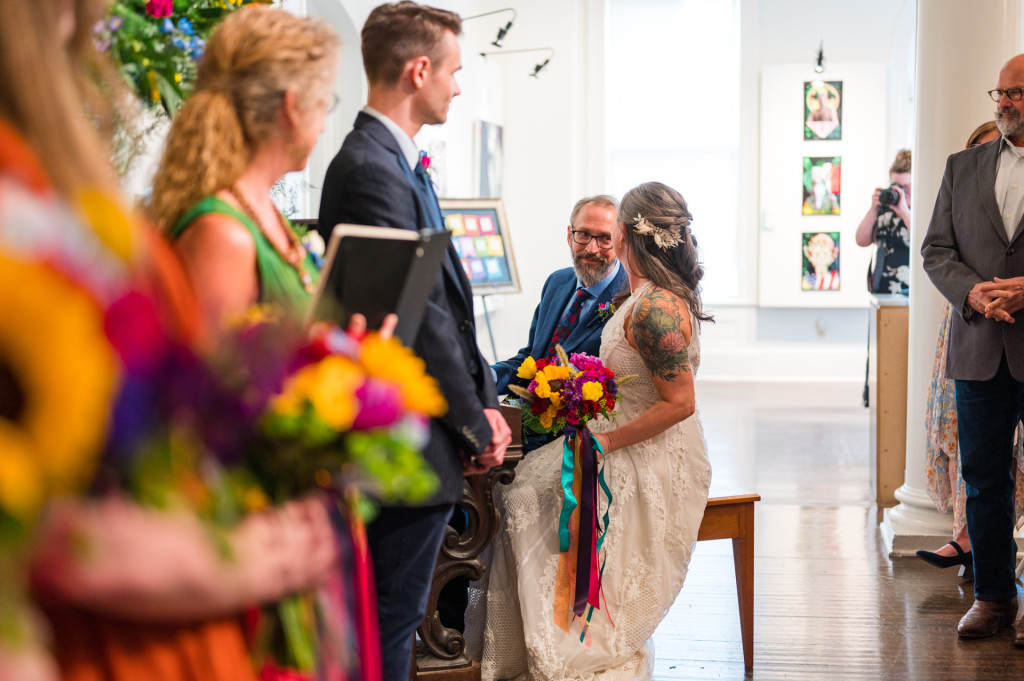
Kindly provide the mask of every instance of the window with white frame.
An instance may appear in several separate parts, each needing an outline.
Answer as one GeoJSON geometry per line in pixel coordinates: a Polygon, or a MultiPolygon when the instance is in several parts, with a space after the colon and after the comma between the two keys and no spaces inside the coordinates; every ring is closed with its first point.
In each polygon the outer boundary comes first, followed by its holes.
{"type": "MultiPolygon", "coordinates": [[[[677,189],[687,201],[694,218],[692,226],[705,268],[702,297],[707,301],[729,302],[739,297],[738,212],[740,89],[740,0],[609,0],[606,39],[606,129],[607,179],[609,190],[620,195],[641,182],[657,180],[677,189]]],[[[744,162],[756,163],[756,155],[748,154],[744,162]]]]}

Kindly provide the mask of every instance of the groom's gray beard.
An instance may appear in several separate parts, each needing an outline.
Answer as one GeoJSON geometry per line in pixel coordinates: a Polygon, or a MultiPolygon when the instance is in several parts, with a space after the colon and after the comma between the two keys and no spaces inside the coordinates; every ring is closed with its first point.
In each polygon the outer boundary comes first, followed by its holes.
{"type": "Polygon", "coordinates": [[[605,278],[611,270],[614,264],[614,259],[606,265],[592,265],[582,262],[578,259],[574,259],[574,270],[578,280],[586,287],[592,286],[605,278]]]}
{"type": "Polygon", "coordinates": [[[997,128],[1003,136],[1010,138],[1017,138],[1024,137],[1024,120],[1016,109],[997,109],[995,121],[997,128]]]}

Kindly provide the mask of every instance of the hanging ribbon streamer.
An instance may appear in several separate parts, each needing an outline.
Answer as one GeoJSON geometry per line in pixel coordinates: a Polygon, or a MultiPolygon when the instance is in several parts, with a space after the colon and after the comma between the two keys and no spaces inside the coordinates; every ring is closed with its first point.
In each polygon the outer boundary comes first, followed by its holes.
{"type": "Polygon", "coordinates": [[[554,606],[555,623],[568,633],[573,621],[579,617],[582,621],[580,639],[585,646],[590,647],[589,627],[594,609],[600,609],[602,566],[598,558],[609,525],[612,496],[604,475],[604,467],[598,465],[598,453],[604,457],[600,444],[586,428],[581,428],[575,435],[564,439],[561,473],[561,485],[563,492],[563,504],[559,519],[559,557],[554,606]],[[600,493],[606,495],[605,515],[599,519],[600,493]]]}

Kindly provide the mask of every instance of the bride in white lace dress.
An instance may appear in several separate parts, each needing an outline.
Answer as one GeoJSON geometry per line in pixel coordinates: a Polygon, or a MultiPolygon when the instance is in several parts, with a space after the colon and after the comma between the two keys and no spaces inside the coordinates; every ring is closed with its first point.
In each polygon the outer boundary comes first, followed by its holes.
{"type": "Polygon", "coordinates": [[[590,427],[606,452],[605,473],[612,492],[610,527],[602,549],[604,610],[594,611],[590,627],[591,647],[581,645],[578,621],[567,635],[554,621],[554,598],[559,546],[557,525],[562,499],[559,476],[562,454],[562,437],[529,455],[517,466],[515,482],[495,492],[503,520],[489,568],[472,596],[467,628],[471,653],[482,662],[483,679],[586,680],[651,679],[653,664],[652,634],[681,589],[706,504],[711,472],[693,390],[693,376],[699,364],[698,322],[712,319],[702,312],[697,288],[703,271],[696,259],[696,244],[689,230],[690,215],[682,196],[661,183],[648,183],[632,189],[623,198],[612,237],[618,257],[629,273],[631,293],[607,322],[601,340],[601,360],[619,376],[637,375],[620,387],[616,415],[609,421],[595,420],[590,427]]]}

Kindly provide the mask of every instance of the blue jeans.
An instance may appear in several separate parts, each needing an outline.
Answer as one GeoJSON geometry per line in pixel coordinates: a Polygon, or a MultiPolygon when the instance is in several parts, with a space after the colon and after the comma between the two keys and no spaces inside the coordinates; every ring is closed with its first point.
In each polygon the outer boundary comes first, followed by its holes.
{"type": "Polygon", "coordinates": [[[383,666],[383,681],[409,681],[411,667],[414,631],[424,618],[427,599],[445,528],[452,513],[453,504],[427,507],[384,507],[367,529],[367,537],[372,559],[376,584],[379,627],[383,666]]]}
{"type": "Polygon", "coordinates": [[[966,484],[966,517],[968,531],[974,556],[975,598],[982,601],[1004,601],[1016,597],[1015,576],[1014,508],[1013,503],[1014,483],[1012,475],[1013,461],[1012,447],[1015,427],[1024,414],[1024,384],[1013,378],[1004,357],[995,376],[987,381],[955,380],[959,443],[963,478],[966,484]]]}

